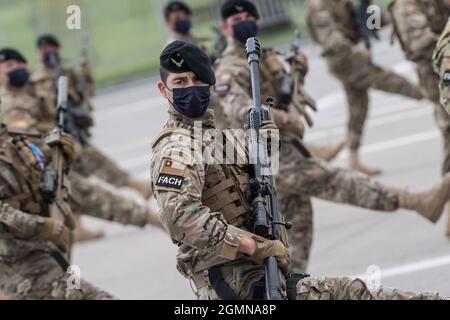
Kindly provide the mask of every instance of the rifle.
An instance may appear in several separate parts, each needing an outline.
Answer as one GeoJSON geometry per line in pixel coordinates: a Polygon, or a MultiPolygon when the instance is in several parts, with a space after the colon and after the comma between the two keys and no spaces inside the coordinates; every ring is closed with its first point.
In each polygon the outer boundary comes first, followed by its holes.
{"type": "MultiPolygon", "coordinates": [[[[91,123],[92,119],[89,113],[86,109],[81,106],[76,106],[67,98],[67,104],[66,125],[65,127],[67,132],[73,136],[81,145],[86,145],[88,142],[89,133],[86,128],[91,123]]],[[[50,52],[47,57],[49,65],[54,71],[55,75],[54,80],[55,88],[58,89],[58,83],[61,76],[65,76],[56,57],[56,54],[50,52]]]]}
{"type": "MultiPolygon", "coordinates": [[[[255,38],[248,38],[246,45],[246,52],[251,71],[253,105],[249,113],[248,119],[250,132],[249,150],[250,164],[250,178],[248,196],[252,204],[253,228],[255,234],[273,240],[281,240],[281,230],[280,226],[288,227],[288,224],[282,221],[278,205],[276,190],[273,175],[268,175],[267,172],[272,169],[269,156],[269,151],[261,140],[260,129],[263,121],[270,120],[270,116],[268,110],[263,109],[261,102],[259,66],[259,61],[261,53],[261,49],[259,41],[255,38]]],[[[285,298],[282,293],[282,289],[279,269],[277,261],[275,257],[268,257],[265,262],[265,298],[268,300],[284,300],[285,298]]]]}
{"type": "Polygon", "coordinates": [[[66,202],[70,188],[68,181],[66,181],[65,176],[70,169],[65,160],[63,152],[62,138],[62,134],[66,132],[66,128],[68,109],[68,84],[67,77],[61,76],[58,81],[58,88],[57,109],[58,119],[56,127],[49,132],[45,138],[45,142],[51,149],[52,163],[45,168],[42,184],[42,189],[45,199],[49,202],[50,216],[56,220],[64,222],[71,229],[75,229],[75,221],[71,211],[66,202]]]}
{"type": "Polygon", "coordinates": [[[215,51],[211,60],[213,62],[219,58],[225,49],[227,45],[227,40],[224,34],[218,26],[215,25],[211,26],[211,27],[215,35],[214,46],[214,51],[215,51]]]}
{"type": "Polygon", "coordinates": [[[86,34],[83,38],[83,47],[81,53],[80,67],[81,75],[77,84],[77,90],[82,96],[87,98],[92,97],[95,93],[94,82],[94,78],[92,74],[89,58],[88,49],[87,50],[88,44],[88,39],[86,34]]]}
{"type": "Polygon", "coordinates": [[[315,101],[304,89],[304,77],[301,73],[296,63],[295,57],[300,53],[301,34],[299,30],[296,30],[295,35],[294,41],[291,46],[290,52],[286,60],[290,63],[291,68],[292,94],[292,103],[295,108],[305,119],[309,127],[313,127],[313,122],[311,118],[307,112],[302,108],[301,104],[304,104],[310,107],[312,110],[317,111],[317,106],[315,101]]]}

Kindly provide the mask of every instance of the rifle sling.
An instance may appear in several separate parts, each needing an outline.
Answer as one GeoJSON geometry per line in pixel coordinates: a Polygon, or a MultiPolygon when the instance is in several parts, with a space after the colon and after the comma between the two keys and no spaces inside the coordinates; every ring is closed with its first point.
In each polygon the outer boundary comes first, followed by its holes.
{"type": "Polygon", "coordinates": [[[309,151],[300,139],[293,138],[292,140],[291,138],[291,142],[302,155],[306,158],[310,158],[312,157],[310,152],[309,151]]]}

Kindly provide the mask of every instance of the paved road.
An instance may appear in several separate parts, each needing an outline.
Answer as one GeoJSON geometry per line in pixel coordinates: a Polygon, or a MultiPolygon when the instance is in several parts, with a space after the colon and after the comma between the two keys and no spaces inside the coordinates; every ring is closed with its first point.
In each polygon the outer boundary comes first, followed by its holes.
{"type": "MultiPolygon", "coordinates": [[[[315,236],[309,271],[316,275],[364,275],[369,266],[377,266],[382,272],[382,284],[413,290],[438,290],[450,297],[450,242],[443,237],[444,219],[434,226],[417,215],[404,211],[393,213],[380,213],[314,199],[315,221],[315,236]]],[[[125,227],[86,218],[87,226],[104,228],[108,234],[105,239],[92,243],[80,244],[75,248],[74,262],[81,267],[82,276],[123,299],[192,299],[194,296],[188,282],[175,271],[175,247],[167,236],[159,231],[149,227],[142,230],[132,227],[125,227]]],[[[441,139],[433,120],[433,108],[429,103],[413,101],[402,97],[372,91],[370,115],[367,127],[363,151],[365,163],[382,167],[385,174],[377,179],[390,185],[418,191],[432,186],[439,179],[441,162],[441,139]]],[[[155,78],[143,80],[102,91],[96,100],[97,114],[97,124],[94,134],[94,143],[140,179],[149,179],[150,140],[164,123],[167,107],[155,90],[155,78]]],[[[334,142],[345,135],[346,110],[344,97],[338,82],[329,75],[317,47],[306,45],[304,49],[310,61],[310,73],[307,79],[307,89],[317,101],[320,110],[314,117],[316,127],[307,133],[307,140],[318,144],[334,142]]],[[[389,46],[387,41],[375,45],[373,58],[378,64],[388,67],[416,81],[413,66],[404,60],[398,46],[389,46]]],[[[338,166],[345,166],[347,157],[345,152],[333,163],[338,166]]],[[[123,190],[126,195],[137,197],[131,190],[123,190]]]]}

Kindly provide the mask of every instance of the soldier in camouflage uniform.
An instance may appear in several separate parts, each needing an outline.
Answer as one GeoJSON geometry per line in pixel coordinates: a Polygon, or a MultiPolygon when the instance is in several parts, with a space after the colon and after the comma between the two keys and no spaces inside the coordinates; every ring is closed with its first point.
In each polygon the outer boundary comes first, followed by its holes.
{"type": "Polygon", "coordinates": [[[369,52],[357,46],[360,36],[354,16],[355,8],[350,0],[307,0],[307,22],[312,37],[323,49],[323,53],[331,73],[342,82],[347,98],[348,106],[348,136],[350,152],[349,167],[369,175],[375,175],[382,172],[378,169],[370,168],[360,163],[358,152],[361,143],[364,125],[368,112],[369,99],[368,90],[370,88],[403,95],[415,99],[423,99],[423,94],[419,87],[411,83],[404,78],[388,70],[381,68],[373,63],[369,52]]]}
{"type": "MultiPolygon", "coordinates": [[[[394,0],[389,4],[388,8],[393,26],[394,33],[406,55],[407,59],[416,64],[418,77],[421,85],[424,88],[427,98],[435,104],[435,117],[439,128],[442,134],[444,142],[444,160],[442,168],[442,174],[450,172],[450,116],[440,104],[439,91],[439,78],[433,70],[432,60],[433,52],[436,46],[438,38],[445,26],[449,16],[449,8],[445,0],[394,0]]],[[[449,213],[446,233],[450,238],[450,211],[449,213]]]]}
{"type": "MultiPolygon", "coordinates": [[[[450,35],[450,22],[447,23],[437,43],[433,56],[433,64],[434,70],[438,77],[438,85],[440,97],[440,104],[443,109],[447,112],[447,115],[450,115],[450,92],[449,88],[450,80],[450,41],[449,43],[450,35]]],[[[447,217],[446,234],[450,239],[450,205],[448,205],[447,210],[449,211],[447,217]]],[[[448,139],[449,133],[448,131],[445,140],[446,142],[448,139]]]]}
{"type": "MultiPolygon", "coordinates": [[[[148,185],[131,177],[128,173],[123,170],[98,149],[89,143],[89,129],[93,124],[91,99],[93,92],[93,80],[88,71],[86,63],[82,63],[81,69],[81,73],[84,79],[81,79],[75,71],[71,69],[61,65],[59,53],[60,45],[57,39],[51,35],[43,35],[37,40],[38,54],[41,62],[31,75],[30,80],[35,95],[39,98],[43,114],[50,119],[54,119],[55,111],[54,107],[56,94],[55,87],[55,80],[57,73],[65,74],[69,79],[69,98],[72,104],[71,110],[78,109],[77,113],[83,115],[79,117],[74,117],[74,123],[78,128],[77,132],[79,135],[76,139],[81,142],[83,151],[81,156],[78,160],[75,168],[78,172],[87,177],[95,174],[99,178],[117,187],[129,187],[138,191],[146,199],[150,198],[151,192],[148,185]],[[83,89],[79,88],[80,82],[84,82],[85,88],[83,89]],[[57,65],[60,70],[56,70],[55,65],[57,65]]],[[[76,232],[77,238],[81,241],[99,238],[103,236],[103,230],[92,231],[85,229],[78,218],[79,227],[76,232]]]]}
{"type": "MultiPolygon", "coordinates": [[[[45,105],[34,93],[28,81],[28,72],[26,68],[26,60],[18,51],[11,49],[1,49],[0,54],[4,58],[0,63],[0,84],[3,85],[0,91],[0,97],[2,101],[0,108],[3,120],[10,130],[18,132],[33,132],[37,134],[46,134],[51,127],[51,122],[55,115],[48,117],[42,111],[45,105]]],[[[75,212],[81,212],[96,216],[103,219],[115,221],[125,224],[131,224],[141,226],[149,224],[162,227],[156,215],[148,206],[142,206],[122,196],[113,194],[99,185],[94,184],[72,170],[70,175],[74,188],[74,199],[81,199],[75,203],[73,208],[75,212]]],[[[75,233],[75,239],[79,238],[79,227],[75,233]]]]}
{"type": "MultiPolygon", "coordinates": [[[[281,209],[294,226],[290,233],[291,264],[294,271],[303,273],[306,269],[313,238],[313,212],[310,197],[314,196],[325,200],[348,204],[381,211],[394,211],[400,208],[414,210],[435,223],[442,213],[445,202],[448,198],[450,180],[448,175],[433,192],[412,193],[388,187],[371,180],[366,176],[356,172],[335,168],[314,157],[307,158],[297,149],[296,140],[301,138],[298,127],[301,120],[297,120],[292,114],[279,109],[276,104],[273,113],[275,122],[280,129],[282,145],[280,152],[280,168],[276,178],[281,209]],[[285,119],[293,122],[286,124],[285,119]]],[[[228,46],[222,55],[214,64],[218,83],[215,90],[218,94],[225,112],[233,128],[241,128],[245,126],[248,107],[252,105],[250,70],[246,57],[244,43],[233,37],[233,23],[246,23],[251,22],[256,23],[257,17],[256,9],[251,5],[247,10],[231,10],[223,13],[222,29],[228,36],[228,46]]],[[[274,62],[277,58],[272,50],[264,50],[261,59],[261,96],[274,96],[275,101],[280,101],[277,87],[280,71],[274,72],[274,62]]],[[[236,1],[239,8],[243,8],[247,1],[236,1]]]]}
{"type": "Polygon", "coordinates": [[[167,44],[177,40],[183,41],[190,42],[197,45],[201,47],[204,51],[210,53],[206,45],[207,38],[200,38],[196,37],[191,33],[192,23],[192,10],[185,2],[181,1],[171,1],[164,7],[164,17],[166,26],[170,30],[170,34],[168,39],[167,44]]]}
{"type": "MultiPolygon", "coordinates": [[[[146,199],[151,198],[151,191],[148,185],[131,177],[128,173],[123,170],[96,148],[89,143],[87,131],[92,124],[92,108],[90,102],[90,97],[88,93],[79,91],[77,86],[80,82],[80,78],[72,69],[62,66],[60,71],[69,77],[69,98],[73,105],[81,107],[88,111],[89,117],[80,120],[81,134],[86,141],[80,159],[81,163],[79,171],[86,176],[95,175],[101,179],[117,187],[129,187],[138,191],[146,199]]],[[[55,36],[45,35],[39,38],[37,42],[40,63],[31,75],[30,80],[38,97],[44,101],[46,112],[55,113],[54,109],[55,99],[55,80],[56,70],[51,67],[53,62],[50,60],[54,57],[60,65],[59,53],[60,45],[55,36]]]]}
{"type": "Polygon", "coordinates": [[[450,113],[450,49],[450,21],[448,21],[438,41],[432,58],[434,70],[438,76],[439,82],[440,103],[449,115],[450,113]]]}
{"type": "MultiPolygon", "coordinates": [[[[264,260],[270,256],[276,257],[280,268],[280,278],[287,274],[289,261],[285,232],[279,240],[269,240],[251,233],[249,227],[251,223],[250,205],[244,195],[249,183],[249,167],[245,164],[222,164],[207,161],[215,156],[211,152],[209,139],[196,139],[197,135],[215,128],[213,111],[208,110],[209,93],[215,83],[215,77],[207,55],[198,47],[190,43],[176,41],[166,47],[160,57],[161,79],[157,86],[163,97],[168,100],[169,118],[163,129],[155,138],[152,144],[153,151],[151,163],[152,183],[155,197],[160,208],[162,222],[168,230],[174,243],[178,244],[177,268],[180,273],[193,282],[199,299],[243,299],[262,298],[255,295],[254,286],[264,275],[264,260]]],[[[439,299],[439,293],[415,293],[383,288],[371,292],[361,279],[313,277],[306,276],[297,283],[293,298],[302,300],[319,299],[439,299]]],[[[274,129],[274,122],[263,123],[262,132],[274,129]]],[[[236,144],[234,152],[245,152],[242,145],[236,144]]],[[[228,133],[221,132],[226,138],[228,133]]]]}
{"type": "MultiPolygon", "coordinates": [[[[11,298],[18,299],[113,299],[114,297],[81,279],[79,288],[69,288],[71,274],[66,273],[68,265],[66,255],[70,249],[71,235],[70,211],[66,211],[67,217],[64,221],[49,217],[49,208],[40,189],[43,161],[36,148],[32,148],[30,143],[22,137],[8,137],[5,125],[0,124],[0,268],[0,291],[11,298]]],[[[73,155],[73,140],[68,139],[62,142],[68,159],[73,155]]],[[[62,207],[68,207],[68,202],[58,204],[62,207]]]]}

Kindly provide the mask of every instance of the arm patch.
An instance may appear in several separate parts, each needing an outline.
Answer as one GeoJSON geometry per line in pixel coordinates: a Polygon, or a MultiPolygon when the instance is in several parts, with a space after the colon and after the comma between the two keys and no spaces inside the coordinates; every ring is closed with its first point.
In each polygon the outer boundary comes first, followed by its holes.
{"type": "Polygon", "coordinates": [[[158,176],[156,180],[155,185],[157,190],[170,191],[175,191],[179,192],[184,184],[187,167],[187,165],[180,161],[172,158],[168,158],[164,157],[162,161],[158,176]]]}
{"type": "Polygon", "coordinates": [[[180,190],[184,182],[184,177],[180,176],[172,175],[170,174],[160,173],[155,184],[156,186],[168,188],[173,188],[179,190],[180,190]]]}

